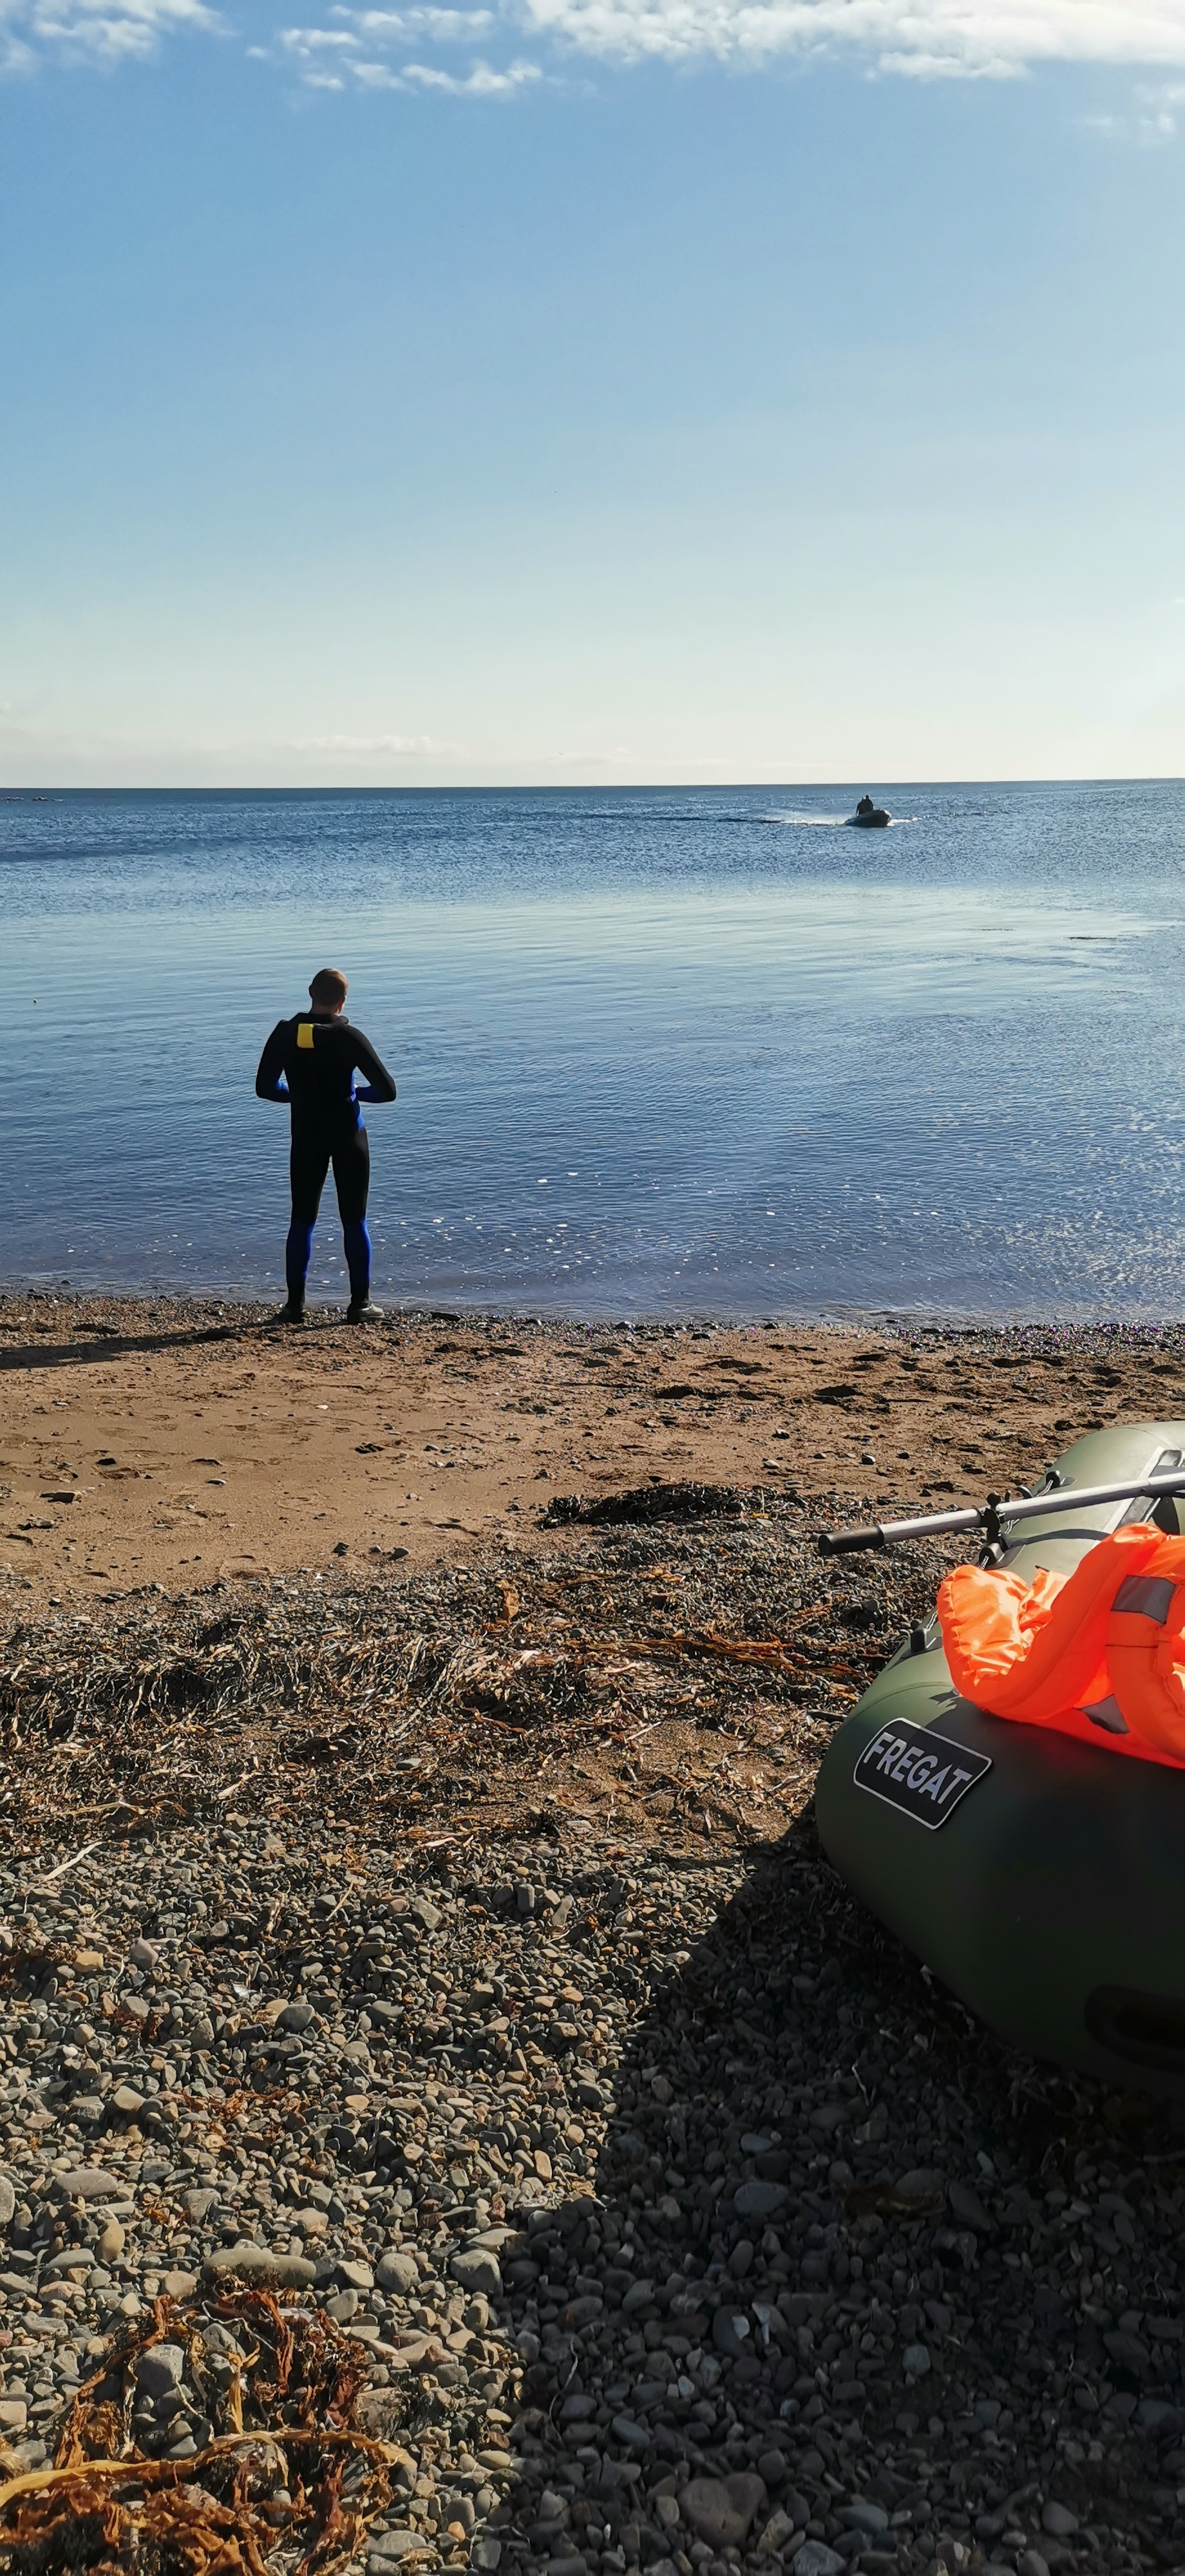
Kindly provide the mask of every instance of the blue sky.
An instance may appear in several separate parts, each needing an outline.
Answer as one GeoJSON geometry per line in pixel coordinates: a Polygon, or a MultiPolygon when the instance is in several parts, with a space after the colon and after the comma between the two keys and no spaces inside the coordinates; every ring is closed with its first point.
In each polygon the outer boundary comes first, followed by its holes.
{"type": "Polygon", "coordinates": [[[1185,0],[637,0],[508,0],[478,10],[321,8],[289,18],[263,0],[0,0],[0,418],[0,777],[13,784],[849,779],[1185,772],[1185,536],[1182,529],[1185,0]]]}

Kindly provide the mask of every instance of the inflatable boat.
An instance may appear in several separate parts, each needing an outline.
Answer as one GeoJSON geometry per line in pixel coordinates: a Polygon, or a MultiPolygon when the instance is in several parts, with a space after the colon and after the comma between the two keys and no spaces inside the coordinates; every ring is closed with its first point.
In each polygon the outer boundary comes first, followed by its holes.
{"type": "Polygon", "coordinates": [[[976,1561],[955,1568],[940,1587],[935,1614],[883,1669],[829,1746],[816,1785],[817,1826],[831,1860],[862,1899],[943,1982],[1005,2039],[1043,2057],[1129,2088],[1185,2098],[1185,1421],[1122,1426],[1085,1437],[1063,1455],[1033,1495],[820,1536],[820,1552],[830,1556],[952,1533],[974,1536],[976,1561]]]}
{"type": "Polygon", "coordinates": [[[849,827],[886,828],[892,820],[888,810],[875,806],[871,798],[866,795],[861,798],[853,815],[845,819],[849,827]]]}

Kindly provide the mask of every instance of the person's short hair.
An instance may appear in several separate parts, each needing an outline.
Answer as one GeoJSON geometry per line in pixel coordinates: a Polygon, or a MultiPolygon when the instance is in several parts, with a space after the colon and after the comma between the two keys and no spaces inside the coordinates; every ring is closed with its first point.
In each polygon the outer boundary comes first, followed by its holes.
{"type": "Polygon", "coordinates": [[[309,986],[310,998],[315,1002],[323,1002],[338,1005],[344,1003],[348,989],[347,979],[338,969],[324,968],[315,974],[309,986]]]}

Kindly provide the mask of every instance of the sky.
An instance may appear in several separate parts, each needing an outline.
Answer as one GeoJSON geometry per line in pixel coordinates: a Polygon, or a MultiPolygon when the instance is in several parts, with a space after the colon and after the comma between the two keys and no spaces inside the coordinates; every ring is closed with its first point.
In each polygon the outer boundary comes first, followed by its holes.
{"type": "Polygon", "coordinates": [[[463,8],[272,0],[0,0],[0,785],[29,786],[814,781],[1185,774],[1185,330],[1185,0],[504,0],[463,8]]]}

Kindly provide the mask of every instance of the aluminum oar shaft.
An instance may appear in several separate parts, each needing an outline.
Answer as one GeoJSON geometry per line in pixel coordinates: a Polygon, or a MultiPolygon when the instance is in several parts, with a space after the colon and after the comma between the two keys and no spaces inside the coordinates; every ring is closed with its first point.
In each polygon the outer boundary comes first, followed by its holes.
{"type": "Polygon", "coordinates": [[[984,1507],[970,1507],[819,1534],[819,1552],[825,1556],[882,1548],[915,1539],[975,1530],[994,1537],[1001,1522],[1016,1523],[1120,1500],[1185,1492],[1185,1468],[1129,1481],[1085,1487],[1066,1486],[1014,1500],[989,1497],[984,1507]]]}

